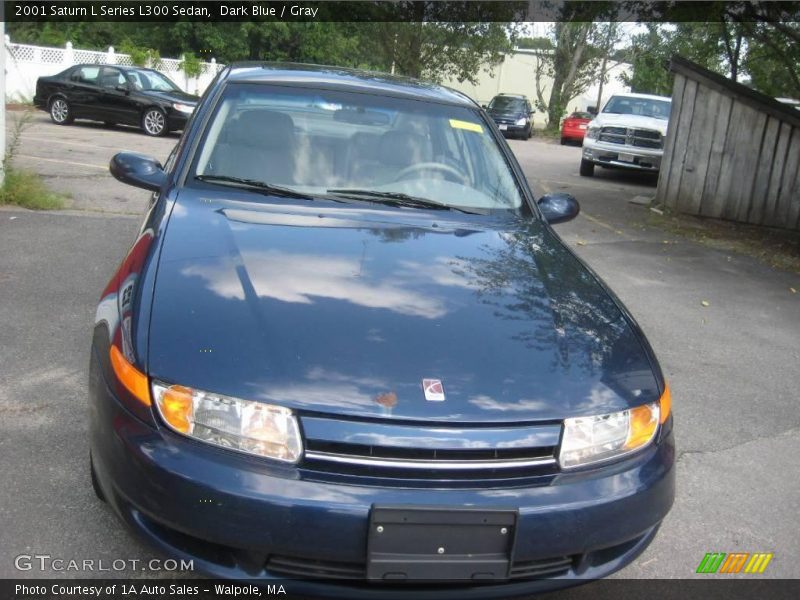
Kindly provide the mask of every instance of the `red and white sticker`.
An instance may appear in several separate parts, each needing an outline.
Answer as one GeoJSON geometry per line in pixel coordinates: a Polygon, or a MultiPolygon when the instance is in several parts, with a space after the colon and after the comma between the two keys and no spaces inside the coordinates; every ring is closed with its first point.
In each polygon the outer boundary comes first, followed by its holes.
{"type": "Polygon", "coordinates": [[[422,379],[422,386],[426,400],[431,401],[445,401],[445,396],[444,389],[441,380],[437,379],[422,379]]]}

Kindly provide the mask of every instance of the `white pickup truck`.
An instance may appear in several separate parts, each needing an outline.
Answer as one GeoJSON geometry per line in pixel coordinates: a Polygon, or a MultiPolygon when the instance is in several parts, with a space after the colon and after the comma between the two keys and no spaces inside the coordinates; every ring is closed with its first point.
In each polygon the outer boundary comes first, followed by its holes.
{"type": "Polygon", "coordinates": [[[660,167],[671,107],[671,98],[652,95],[629,93],[615,95],[610,98],[600,113],[589,124],[584,138],[580,168],[580,175],[589,177],[593,176],[595,164],[605,167],[616,167],[657,172],[660,167]]]}

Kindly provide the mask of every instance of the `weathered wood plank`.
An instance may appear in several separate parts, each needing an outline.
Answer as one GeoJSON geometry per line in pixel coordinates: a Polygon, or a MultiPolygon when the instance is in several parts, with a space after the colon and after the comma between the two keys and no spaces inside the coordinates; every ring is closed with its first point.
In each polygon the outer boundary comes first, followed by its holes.
{"type": "Polygon", "coordinates": [[[669,206],[668,201],[668,193],[669,183],[672,177],[672,170],[673,158],[675,151],[675,142],[682,106],[683,92],[685,87],[686,79],[683,75],[676,74],[673,85],[673,89],[671,107],[671,112],[659,176],[657,187],[655,203],[662,206],[669,206]]]}
{"type": "Polygon", "coordinates": [[[694,112],[697,87],[697,83],[687,79],[681,101],[681,112],[679,116],[675,139],[675,149],[670,168],[670,177],[667,189],[667,194],[669,205],[680,211],[681,200],[680,195],[680,185],[686,158],[686,153],[691,132],[691,124],[694,112]]]}
{"type": "Polygon", "coordinates": [[[738,138],[731,160],[733,167],[733,174],[727,210],[723,213],[725,217],[742,222],[746,222],[748,218],[748,213],[753,202],[751,193],[757,173],[755,168],[767,120],[767,115],[743,103],[742,118],[738,138]]]}
{"type": "Polygon", "coordinates": [[[792,205],[800,192],[796,187],[797,174],[800,169],[800,128],[793,127],[790,136],[788,151],[786,160],[784,164],[784,171],[781,180],[781,186],[775,212],[775,219],[778,226],[787,228],[792,226],[791,211],[792,205]]]}
{"type": "Polygon", "coordinates": [[[774,154],[780,126],[780,121],[773,117],[769,117],[766,124],[764,134],[756,163],[756,175],[751,192],[751,203],[747,218],[748,223],[763,224],[765,214],[767,193],[774,160],[774,154]]]}
{"type": "Polygon", "coordinates": [[[704,216],[717,216],[721,211],[717,196],[717,191],[730,118],[734,100],[724,95],[720,101],[719,111],[715,119],[713,138],[709,156],[704,188],[700,206],[700,214],[704,216]]]}
{"type": "Polygon", "coordinates": [[[752,187],[755,174],[752,161],[757,157],[757,149],[761,139],[766,116],[743,103],[735,101],[730,119],[716,195],[716,205],[718,212],[713,216],[733,220],[741,220],[740,213],[746,214],[749,203],[747,196],[752,187]],[[753,133],[757,128],[758,136],[753,133]]]}
{"type": "Polygon", "coordinates": [[[789,124],[785,122],[781,124],[773,159],[773,165],[765,200],[765,205],[763,218],[761,222],[765,225],[770,226],[780,226],[777,219],[777,210],[778,200],[780,193],[780,188],[784,170],[792,128],[789,124]]]}
{"type": "MultiPolygon", "coordinates": [[[[800,231],[800,169],[798,169],[795,175],[794,188],[793,194],[790,201],[789,217],[787,223],[787,227],[800,231]]],[[[799,134],[797,128],[795,128],[795,135],[799,134]]]]}
{"type": "Polygon", "coordinates": [[[695,106],[690,128],[691,134],[687,139],[687,146],[683,163],[683,172],[680,180],[678,210],[685,213],[695,214],[699,211],[713,137],[715,119],[721,100],[721,95],[701,85],[696,92],[695,106]]]}

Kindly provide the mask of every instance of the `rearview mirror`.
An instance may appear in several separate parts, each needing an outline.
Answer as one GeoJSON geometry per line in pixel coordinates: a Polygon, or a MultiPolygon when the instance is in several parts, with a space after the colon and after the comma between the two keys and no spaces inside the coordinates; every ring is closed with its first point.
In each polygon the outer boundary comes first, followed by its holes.
{"type": "Polygon", "coordinates": [[[112,157],[109,166],[110,173],[120,182],[150,191],[156,192],[160,190],[167,178],[162,166],[156,159],[139,153],[129,152],[121,152],[112,157]]]}
{"type": "Polygon", "coordinates": [[[538,201],[539,208],[548,223],[553,224],[569,221],[577,216],[580,211],[579,203],[572,195],[565,193],[557,192],[544,195],[538,201]]]}

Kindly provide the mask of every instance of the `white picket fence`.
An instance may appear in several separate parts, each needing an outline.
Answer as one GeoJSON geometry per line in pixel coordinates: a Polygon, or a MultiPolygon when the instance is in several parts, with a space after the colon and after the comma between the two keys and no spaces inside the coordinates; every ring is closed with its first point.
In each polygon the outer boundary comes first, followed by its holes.
{"type": "MultiPolygon", "coordinates": [[[[12,43],[7,34],[5,38],[6,56],[6,80],[5,93],[7,102],[30,102],[34,97],[37,77],[55,75],[73,64],[110,64],[133,65],[130,55],[115,52],[112,46],[106,51],[75,49],[69,41],[64,48],[36,46],[32,45],[12,43]]],[[[211,62],[201,62],[202,73],[196,77],[187,77],[181,68],[182,59],[162,58],[153,67],[167,76],[186,92],[201,95],[224,65],[218,64],[212,57],[211,62]]]]}

